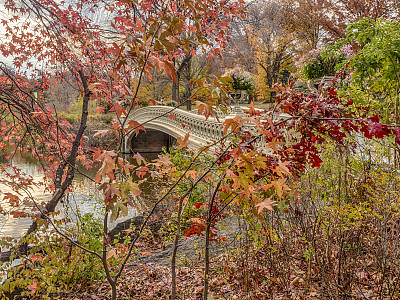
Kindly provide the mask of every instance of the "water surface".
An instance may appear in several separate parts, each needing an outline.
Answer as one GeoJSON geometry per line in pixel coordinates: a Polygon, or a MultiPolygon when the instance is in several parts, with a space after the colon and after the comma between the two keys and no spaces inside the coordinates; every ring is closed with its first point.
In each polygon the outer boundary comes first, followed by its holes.
{"type": "MultiPolygon", "coordinates": [[[[96,217],[100,217],[103,215],[102,194],[92,180],[76,172],[74,179],[74,190],[64,197],[63,201],[58,204],[57,208],[61,213],[59,217],[68,217],[75,222],[80,214],[91,213],[96,217]]],[[[21,237],[26,231],[32,223],[31,218],[15,218],[8,214],[0,214],[0,238],[8,236],[15,238],[21,237]]],[[[12,167],[16,167],[28,175],[32,176],[33,180],[38,182],[44,180],[44,173],[38,170],[38,165],[31,159],[22,157],[21,155],[16,155],[12,160],[12,167]]],[[[35,187],[28,192],[33,196],[37,203],[47,203],[51,198],[51,192],[45,191],[43,187],[35,187]]],[[[8,200],[3,200],[4,193],[10,192],[14,193],[10,187],[3,183],[0,183],[0,206],[6,211],[12,209],[8,200]]],[[[116,224],[133,216],[137,215],[137,211],[133,208],[129,208],[128,216],[120,218],[115,222],[110,224],[109,228],[113,228],[116,224]]],[[[25,211],[32,212],[35,206],[31,201],[24,204],[25,211]]],[[[90,177],[94,178],[96,170],[80,170],[90,177]]],[[[21,193],[20,199],[26,197],[27,193],[21,193]]],[[[0,160],[0,165],[5,166],[5,163],[0,160]]],[[[6,177],[0,174],[0,180],[6,177]]],[[[9,166],[6,170],[12,170],[9,166]]]]}

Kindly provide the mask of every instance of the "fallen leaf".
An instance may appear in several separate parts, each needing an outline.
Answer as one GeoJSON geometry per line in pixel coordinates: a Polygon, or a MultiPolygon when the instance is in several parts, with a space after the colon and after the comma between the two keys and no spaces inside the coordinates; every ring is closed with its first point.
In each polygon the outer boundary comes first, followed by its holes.
{"type": "Polygon", "coordinates": [[[109,132],[108,128],[107,130],[97,130],[95,134],[93,135],[94,137],[99,135],[103,136],[107,134],[107,132],[109,132]]]}

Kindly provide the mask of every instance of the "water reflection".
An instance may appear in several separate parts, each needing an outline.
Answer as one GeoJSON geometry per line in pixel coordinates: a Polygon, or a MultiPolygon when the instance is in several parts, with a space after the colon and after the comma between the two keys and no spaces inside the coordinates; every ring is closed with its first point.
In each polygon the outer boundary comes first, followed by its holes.
{"type": "MultiPolygon", "coordinates": [[[[95,217],[101,217],[103,214],[102,195],[92,180],[76,172],[74,179],[74,191],[64,198],[62,202],[58,204],[57,209],[62,212],[58,218],[67,217],[75,222],[80,214],[93,213],[95,217]]],[[[30,218],[14,218],[8,214],[0,214],[0,238],[8,236],[16,238],[21,237],[31,224],[32,222],[30,218]]],[[[12,161],[12,166],[18,168],[24,173],[31,176],[33,180],[39,182],[44,180],[44,173],[38,170],[37,164],[33,161],[20,155],[15,155],[12,161]]],[[[47,202],[51,197],[51,193],[44,191],[44,186],[32,188],[29,192],[35,199],[37,203],[47,202]]],[[[3,200],[4,193],[12,192],[12,189],[4,183],[0,183],[1,198],[0,205],[6,212],[12,209],[8,201],[3,200]]],[[[117,223],[125,220],[137,214],[136,209],[130,208],[128,216],[118,219],[117,222],[110,223],[110,229],[117,223]]],[[[95,170],[87,170],[83,168],[78,169],[90,178],[94,178],[95,170]]],[[[31,211],[34,206],[32,202],[26,202],[24,205],[24,211],[31,211]]],[[[150,160],[156,158],[158,154],[153,153],[145,156],[150,160]]],[[[6,179],[4,175],[0,174],[0,180],[6,179]]],[[[4,160],[0,160],[0,165],[4,165],[4,160]]],[[[19,198],[27,197],[27,193],[22,193],[24,196],[19,198]]]]}

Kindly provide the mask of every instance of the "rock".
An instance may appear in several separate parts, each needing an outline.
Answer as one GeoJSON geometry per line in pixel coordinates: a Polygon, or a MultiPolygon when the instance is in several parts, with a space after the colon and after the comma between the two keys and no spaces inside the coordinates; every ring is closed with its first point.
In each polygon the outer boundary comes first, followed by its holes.
{"type": "MultiPolygon", "coordinates": [[[[143,215],[137,216],[122,222],[118,223],[113,229],[108,232],[108,233],[113,243],[116,238],[119,242],[123,242],[125,236],[129,235],[134,236],[140,228],[148,215],[149,215],[150,211],[146,211],[143,215]],[[134,227],[135,228],[134,232],[128,233],[126,230],[134,227]]],[[[165,216],[167,209],[165,205],[158,205],[149,220],[147,224],[152,232],[155,233],[161,228],[162,220],[165,216]]]]}
{"type": "MultiPolygon", "coordinates": [[[[237,248],[240,244],[242,235],[244,237],[244,232],[240,225],[241,219],[235,216],[234,217],[230,217],[218,222],[216,226],[218,229],[217,236],[220,238],[226,238],[226,241],[221,240],[217,241],[211,241],[210,246],[210,257],[212,258],[217,256],[224,252],[237,248]]],[[[177,252],[177,265],[183,266],[192,264],[204,260],[205,240],[203,236],[196,236],[180,239],[177,252]]],[[[172,251],[173,243],[166,246],[164,251],[155,251],[151,252],[151,255],[145,255],[141,256],[136,260],[131,261],[130,264],[132,266],[140,264],[145,264],[152,263],[169,266],[171,262],[172,251]]]]}
{"type": "Polygon", "coordinates": [[[113,242],[116,239],[120,240],[119,241],[123,240],[126,235],[128,235],[128,233],[124,231],[126,230],[135,227],[135,231],[139,230],[140,226],[143,224],[144,220],[144,216],[137,216],[122,222],[118,223],[108,234],[113,242]]]}

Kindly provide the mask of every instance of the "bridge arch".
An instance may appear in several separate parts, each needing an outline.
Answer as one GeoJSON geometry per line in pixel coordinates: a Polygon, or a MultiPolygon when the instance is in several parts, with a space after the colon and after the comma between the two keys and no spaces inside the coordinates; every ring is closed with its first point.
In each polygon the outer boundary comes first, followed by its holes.
{"type": "Polygon", "coordinates": [[[138,152],[143,153],[158,153],[162,151],[163,147],[167,148],[167,149],[175,145],[177,141],[175,137],[165,132],[158,129],[150,128],[153,126],[147,126],[145,131],[141,130],[138,135],[134,134],[131,134],[127,142],[127,146],[129,153],[134,153],[138,152]]]}

